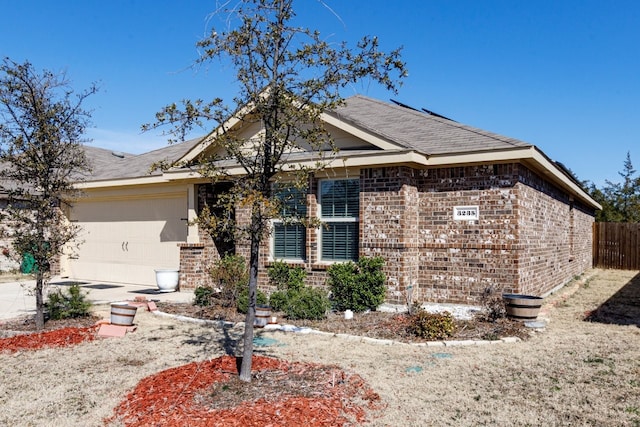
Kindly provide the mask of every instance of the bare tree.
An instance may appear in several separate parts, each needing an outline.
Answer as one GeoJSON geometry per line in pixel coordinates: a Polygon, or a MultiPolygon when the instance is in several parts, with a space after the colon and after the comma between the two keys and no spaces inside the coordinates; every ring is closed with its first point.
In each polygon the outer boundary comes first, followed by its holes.
{"type": "Polygon", "coordinates": [[[246,317],[240,380],[251,381],[251,361],[260,247],[268,231],[269,220],[279,215],[281,208],[272,187],[285,176],[293,185],[303,187],[307,182],[309,173],[324,166],[324,154],[335,152],[335,147],[321,119],[323,112],[339,107],[343,101],[340,91],[346,86],[367,78],[393,91],[406,73],[399,49],[386,53],[380,51],[377,37],[363,37],[353,49],[345,43],[333,44],[323,39],[317,31],[295,26],[292,21],[295,16],[292,0],[241,0],[233,3],[232,8],[218,11],[218,15],[224,15],[227,28],[223,30],[213,29],[207,37],[198,43],[201,55],[196,64],[206,64],[218,60],[230,65],[235,72],[239,90],[230,109],[219,98],[210,102],[183,100],[181,106],[169,105],[156,114],[156,122],[142,127],[148,129],[171,123],[173,136],[182,139],[197,126],[205,126],[214,121],[218,126],[210,136],[223,155],[206,160],[200,164],[200,172],[216,181],[232,181],[233,190],[219,196],[218,215],[209,210],[202,220],[213,233],[227,232],[230,228],[250,241],[249,279],[249,309],[246,317]],[[249,224],[234,223],[229,211],[241,206],[251,212],[249,224]],[[236,132],[239,127],[257,125],[262,129],[254,137],[244,138],[236,132]],[[240,166],[244,173],[240,176],[229,176],[223,166],[225,162],[240,166]],[[318,154],[315,162],[296,162],[294,157],[301,152],[318,154]]]}
{"type": "Polygon", "coordinates": [[[75,96],[64,74],[56,75],[49,71],[37,72],[29,62],[18,64],[5,57],[0,70],[0,185],[8,197],[8,207],[2,219],[8,222],[13,230],[13,244],[18,254],[31,254],[35,262],[36,327],[41,330],[44,326],[44,289],[50,277],[51,266],[77,235],[77,228],[66,220],[64,212],[70,202],[77,194],[72,184],[81,180],[89,167],[82,144],[82,137],[91,115],[80,107],[83,101],[97,90],[95,86],[75,96]]]}

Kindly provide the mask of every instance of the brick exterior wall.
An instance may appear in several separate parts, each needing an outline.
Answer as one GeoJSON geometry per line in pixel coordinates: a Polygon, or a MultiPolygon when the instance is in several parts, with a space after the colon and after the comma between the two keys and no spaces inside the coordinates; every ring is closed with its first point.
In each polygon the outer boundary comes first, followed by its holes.
{"type": "Polygon", "coordinates": [[[207,233],[200,231],[199,236],[200,243],[179,243],[180,262],[179,285],[179,289],[194,289],[200,286],[209,286],[213,285],[210,276],[209,271],[213,265],[220,257],[212,239],[207,233]]]}
{"type": "Polygon", "coordinates": [[[563,284],[592,266],[592,230],[593,216],[581,205],[577,205],[566,195],[551,187],[535,175],[524,173],[523,182],[518,185],[520,210],[519,223],[521,245],[523,249],[520,258],[520,276],[517,288],[520,293],[542,295],[550,291],[556,286],[563,284]]]}
{"type": "MultiPolygon", "coordinates": [[[[562,285],[591,266],[591,250],[593,211],[573,201],[566,192],[561,191],[521,164],[514,163],[419,170],[403,166],[360,169],[359,251],[361,256],[380,256],[384,258],[388,289],[387,302],[406,305],[411,295],[412,301],[427,302],[477,304],[487,287],[496,292],[520,293],[543,295],[562,285]],[[453,206],[479,206],[479,220],[453,220],[453,206]]],[[[181,245],[181,282],[204,283],[197,275],[206,270],[205,265],[215,259],[213,242],[209,241],[197,247],[181,245]],[[197,262],[197,251],[201,251],[201,260],[197,262]]],[[[308,283],[314,286],[325,286],[327,265],[320,263],[316,229],[307,229],[306,260],[301,264],[308,272],[308,283]]],[[[259,287],[268,292],[266,268],[270,263],[270,238],[266,237],[261,248],[259,287]]],[[[309,216],[314,217],[318,214],[316,200],[317,180],[312,180],[307,198],[309,216]]],[[[239,239],[235,251],[248,259],[248,242],[239,239]]],[[[247,210],[236,210],[236,217],[239,222],[250,220],[247,210]]]]}
{"type": "Polygon", "coordinates": [[[516,165],[484,165],[453,168],[444,168],[424,171],[419,183],[420,201],[420,292],[418,297],[420,301],[449,302],[468,304],[477,304],[486,288],[514,291],[518,267],[517,193],[513,190],[518,178],[516,165]],[[479,220],[463,221],[453,219],[453,206],[479,206],[479,220]]]}

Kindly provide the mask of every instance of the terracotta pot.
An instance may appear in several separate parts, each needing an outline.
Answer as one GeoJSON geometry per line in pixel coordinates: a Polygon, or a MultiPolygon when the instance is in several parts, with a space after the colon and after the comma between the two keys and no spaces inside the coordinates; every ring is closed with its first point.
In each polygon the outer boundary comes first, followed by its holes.
{"type": "Polygon", "coordinates": [[[532,321],[536,319],[539,313],[544,298],[535,296],[518,294],[503,294],[503,298],[506,307],[507,317],[515,320],[526,321],[532,321]]]}

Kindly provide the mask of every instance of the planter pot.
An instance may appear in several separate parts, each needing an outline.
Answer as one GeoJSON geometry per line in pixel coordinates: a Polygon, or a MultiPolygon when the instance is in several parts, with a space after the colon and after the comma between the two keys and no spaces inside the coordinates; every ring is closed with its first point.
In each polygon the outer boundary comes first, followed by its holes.
{"type": "Polygon", "coordinates": [[[137,306],[131,306],[127,304],[123,303],[111,304],[111,324],[115,325],[124,326],[129,326],[133,325],[133,321],[137,310],[137,306]]]}
{"type": "Polygon", "coordinates": [[[503,298],[506,307],[507,317],[515,320],[526,321],[531,321],[536,319],[539,313],[543,301],[542,297],[528,295],[514,294],[503,294],[503,298]]]}
{"type": "Polygon", "coordinates": [[[258,305],[256,308],[254,323],[254,327],[262,327],[266,326],[269,322],[271,317],[271,307],[262,305],[258,305]]]}
{"type": "Polygon", "coordinates": [[[156,281],[158,288],[161,292],[174,292],[177,290],[179,281],[179,269],[155,269],[156,281]]]}

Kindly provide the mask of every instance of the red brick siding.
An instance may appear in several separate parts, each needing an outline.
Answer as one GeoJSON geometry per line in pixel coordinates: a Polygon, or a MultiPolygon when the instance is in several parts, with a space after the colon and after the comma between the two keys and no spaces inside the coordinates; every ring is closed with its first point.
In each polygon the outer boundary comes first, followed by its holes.
{"type": "Polygon", "coordinates": [[[567,282],[591,266],[592,252],[591,242],[593,217],[578,206],[565,194],[556,190],[534,174],[523,168],[521,181],[518,185],[518,202],[520,207],[519,226],[521,233],[521,241],[523,249],[520,256],[520,274],[518,288],[520,293],[542,295],[567,282]]]}
{"type": "Polygon", "coordinates": [[[516,195],[512,189],[517,177],[515,165],[470,166],[462,168],[446,168],[424,171],[420,186],[420,298],[425,301],[462,303],[466,304],[477,303],[484,290],[489,287],[499,290],[516,288],[517,274],[518,232],[516,219],[517,215],[516,195]],[[461,221],[453,219],[453,207],[466,205],[479,206],[479,221],[461,221]]]}
{"type": "MultiPolygon", "coordinates": [[[[361,256],[381,256],[386,260],[384,269],[388,280],[387,302],[405,304],[411,288],[414,301],[477,304],[484,290],[489,287],[498,292],[527,293],[541,295],[566,282],[591,266],[591,225],[594,219],[590,210],[573,202],[568,196],[522,165],[516,164],[502,164],[418,170],[407,167],[367,168],[360,171],[360,229],[359,252],[361,256]],[[480,216],[478,221],[454,221],[453,206],[478,205],[480,216]]],[[[307,229],[307,259],[301,264],[308,272],[307,284],[324,287],[326,280],[326,266],[319,263],[317,229],[307,229]]],[[[266,268],[270,262],[270,238],[266,236],[261,247],[259,287],[269,292],[266,268]]],[[[312,180],[308,197],[310,218],[317,215],[316,191],[318,180],[312,180]]],[[[239,239],[235,250],[248,260],[248,241],[239,239]]],[[[249,210],[238,209],[235,214],[239,223],[248,223],[249,210]]],[[[214,246],[209,242],[203,246],[214,246]]]]}
{"type": "Polygon", "coordinates": [[[212,239],[207,233],[200,231],[199,235],[200,243],[181,243],[178,245],[180,249],[180,264],[179,285],[180,289],[194,289],[200,286],[212,285],[210,277],[209,271],[213,265],[220,257],[212,239]]]}
{"type": "Polygon", "coordinates": [[[415,183],[417,171],[408,167],[364,168],[361,173],[360,220],[360,255],[365,256],[380,256],[385,259],[384,271],[387,277],[387,301],[405,304],[408,298],[407,290],[411,287],[415,289],[419,281],[419,254],[418,250],[419,222],[419,195],[415,183]]]}

